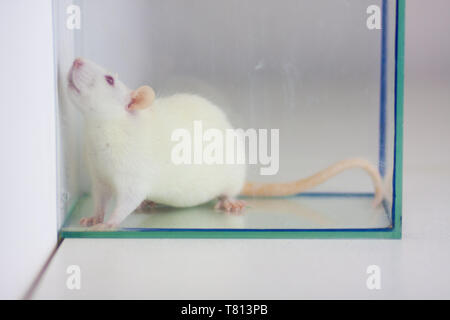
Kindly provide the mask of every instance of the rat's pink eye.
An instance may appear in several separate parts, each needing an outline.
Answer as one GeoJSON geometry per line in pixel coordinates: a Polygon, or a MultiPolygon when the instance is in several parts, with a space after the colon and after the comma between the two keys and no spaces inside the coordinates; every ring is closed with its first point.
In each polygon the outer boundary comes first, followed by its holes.
{"type": "Polygon", "coordinates": [[[114,78],[111,76],[107,75],[106,74],[105,79],[108,83],[109,85],[114,86],[114,78]]]}

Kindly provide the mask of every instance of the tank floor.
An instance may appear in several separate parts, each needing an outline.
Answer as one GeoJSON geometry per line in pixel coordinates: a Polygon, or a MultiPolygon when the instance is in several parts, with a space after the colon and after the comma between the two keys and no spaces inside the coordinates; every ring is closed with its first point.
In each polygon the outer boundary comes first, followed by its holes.
{"type": "MultiPolygon", "coordinates": [[[[157,229],[273,229],[360,229],[386,228],[390,226],[390,220],[383,205],[373,209],[372,204],[373,196],[369,194],[339,195],[311,194],[286,198],[243,198],[247,203],[247,207],[242,215],[231,215],[214,209],[214,202],[197,207],[180,209],[162,206],[144,210],[138,210],[133,213],[122,223],[121,228],[116,232],[124,232],[132,230],[143,231],[151,231],[157,229]]],[[[91,215],[93,211],[93,202],[90,196],[80,198],[74,209],[65,222],[62,232],[62,236],[70,236],[71,232],[89,231],[89,229],[79,225],[79,221],[82,217],[91,215]]]]}

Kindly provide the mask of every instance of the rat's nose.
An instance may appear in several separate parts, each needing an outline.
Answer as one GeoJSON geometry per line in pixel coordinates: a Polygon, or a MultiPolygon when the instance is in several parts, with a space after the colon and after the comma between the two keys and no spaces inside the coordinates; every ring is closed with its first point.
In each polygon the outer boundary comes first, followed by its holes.
{"type": "Polygon", "coordinates": [[[79,58],[78,58],[74,60],[73,64],[73,68],[78,69],[76,68],[80,68],[83,64],[83,61],[79,58]]]}

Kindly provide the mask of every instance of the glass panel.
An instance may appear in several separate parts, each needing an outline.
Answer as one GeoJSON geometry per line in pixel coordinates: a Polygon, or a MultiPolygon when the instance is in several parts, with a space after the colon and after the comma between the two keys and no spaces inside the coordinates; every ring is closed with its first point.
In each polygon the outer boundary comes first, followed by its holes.
{"type": "MultiPolygon", "coordinates": [[[[279,198],[244,198],[248,206],[241,215],[227,215],[214,209],[214,201],[190,208],[176,208],[162,204],[150,210],[138,210],[126,218],[118,228],[147,229],[169,228],[188,229],[377,229],[391,227],[392,179],[394,165],[395,61],[396,2],[377,0],[280,0],[226,0],[157,1],[139,0],[90,0],[86,1],[54,1],[58,72],[60,172],[60,224],[65,232],[87,230],[79,224],[80,218],[93,215],[92,184],[84,150],[87,121],[67,97],[67,82],[69,71],[75,58],[88,59],[110,71],[132,90],[147,84],[155,90],[157,99],[180,93],[190,93],[204,97],[223,110],[234,128],[255,130],[259,141],[267,142],[268,151],[275,145],[280,149],[272,154],[259,150],[271,160],[269,164],[258,154],[257,164],[247,164],[246,181],[269,183],[282,183],[307,177],[341,160],[357,157],[366,159],[381,171],[386,199],[377,207],[372,207],[374,188],[370,176],[362,169],[347,170],[299,195],[279,198]],[[262,168],[272,167],[271,175],[262,175],[262,168]],[[270,136],[274,129],[279,131],[279,140],[270,136]],[[259,129],[267,130],[269,137],[261,135],[259,129]],[[79,8],[80,28],[75,24],[79,8]],[[379,21],[381,28],[369,28],[368,23],[376,26],[379,21]]],[[[107,220],[115,206],[112,201],[107,210],[107,220]]],[[[180,174],[176,183],[181,184],[187,179],[180,174]]],[[[247,161],[251,149],[247,146],[247,161]]]]}

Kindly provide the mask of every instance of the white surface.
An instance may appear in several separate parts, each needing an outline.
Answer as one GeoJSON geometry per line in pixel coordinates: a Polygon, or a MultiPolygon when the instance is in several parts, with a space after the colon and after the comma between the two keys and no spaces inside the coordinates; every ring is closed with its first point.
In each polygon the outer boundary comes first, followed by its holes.
{"type": "Polygon", "coordinates": [[[55,137],[52,34],[51,1],[17,0],[2,2],[0,13],[0,37],[2,45],[0,52],[0,91],[1,95],[0,142],[1,153],[0,162],[0,190],[2,206],[0,216],[0,298],[20,298],[40,269],[56,243],[56,206],[55,137]]]}
{"type": "MultiPolygon", "coordinates": [[[[150,297],[257,298],[261,297],[284,298],[366,297],[381,298],[397,297],[450,298],[450,248],[449,177],[450,152],[447,141],[450,136],[449,49],[448,27],[450,20],[448,0],[431,1],[407,0],[407,81],[405,120],[405,149],[404,236],[403,240],[198,240],[65,240],[36,293],[35,298],[150,297]],[[66,266],[79,263],[82,268],[82,290],[75,292],[65,289],[66,266]],[[367,264],[379,264],[382,272],[382,291],[368,291],[365,286],[367,264]],[[432,89],[437,82],[442,84],[432,89]]],[[[0,37],[3,44],[0,56],[1,109],[0,140],[2,149],[0,183],[2,197],[1,230],[0,297],[12,298],[21,296],[55,241],[54,216],[54,169],[52,121],[46,103],[50,103],[51,49],[47,44],[51,39],[48,0],[11,0],[2,2],[0,22],[0,37]]]]}
{"type": "MultiPolygon", "coordinates": [[[[404,236],[402,240],[141,240],[66,239],[63,243],[36,293],[34,298],[65,298],[69,299],[88,298],[227,299],[280,299],[327,298],[450,298],[450,276],[448,269],[450,262],[450,245],[448,209],[445,202],[450,190],[448,182],[436,188],[435,176],[425,170],[420,171],[406,170],[405,207],[404,236]],[[369,291],[366,286],[366,267],[374,264],[381,267],[381,290],[369,291]],[[81,269],[81,290],[67,290],[65,283],[67,278],[66,269],[69,265],[79,265],[81,269]]],[[[450,174],[448,170],[441,181],[448,181],[450,174]]]]}
{"type": "Polygon", "coordinates": [[[409,87],[406,97],[407,108],[405,112],[405,151],[403,240],[397,240],[150,240],[132,240],[66,239],[63,243],[33,298],[65,298],[70,299],[87,298],[230,299],[369,298],[450,298],[450,220],[447,197],[450,193],[450,153],[448,148],[430,148],[429,142],[441,137],[450,137],[450,131],[444,110],[439,110],[438,105],[445,105],[450,99],[450,93],[443,87],[425,91],[409,87]],[[79,265],[81,269],[82,290],[69,291],[65,285],[67,277],[66,268],[70,265],[79,265]],[[369,291],[366,286],[367,275],[366,270],[369,265],[378,265],[381,269],[381,290],[369,291]],[[436,102],[433,112],[421,107],[431,99],[436,102]],[[434,130],[420,130],[424,123],[432,125],[434,130]]]}
{"type": "Polygon", "coordinates": [[[449,210],[450,178],[450,149],[447,142],[450,136],[450,102],[448,55],[441,59],[441,48],[450,48],[448,37],[430,37],[424,26],[430,24],[433,31],[447,32],[449,19],[448,1],[431,1],[432,5],[423,5],[423,1],[410,0],[407,4],[407,10],[406,73],[404,203],[403,240],[103,240],[73,239],[64,241],[35,294],[35,298],[219,298],[229,299],[252,298],[450,298],[450,214],[449,210]],[[80,264],[82,275],[82,286],[80,291],[71,291],[65,288],[67,265],[80,264]],[[366,287],[366,267],[373,264],[381,267],[381,291],[369,291],[366,287]],[[422,46],[425,39],[428,46],[422,46]],[[437,61],[446,62],[440,66],[437,61]],[[419,67],[412,64],[421,63],[419,67]],[[432,53],[432,59],[427,58],[432,53]]]}

